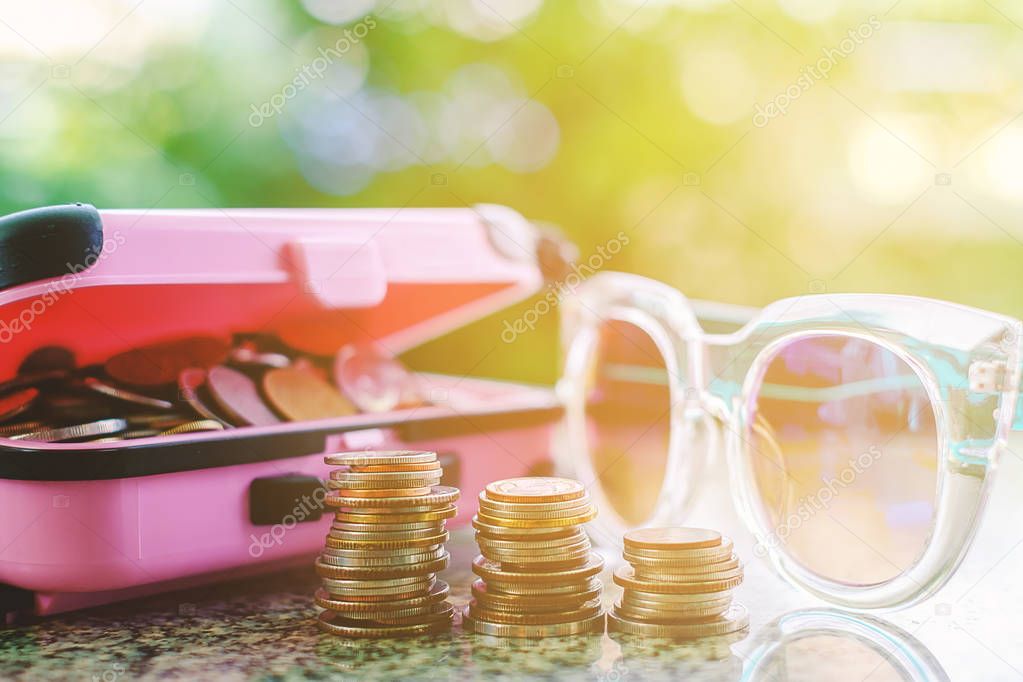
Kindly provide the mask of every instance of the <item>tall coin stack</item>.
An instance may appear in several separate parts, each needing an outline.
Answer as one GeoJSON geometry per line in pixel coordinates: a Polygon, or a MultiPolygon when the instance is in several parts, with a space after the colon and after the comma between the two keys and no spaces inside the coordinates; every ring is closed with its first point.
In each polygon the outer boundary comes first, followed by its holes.
{"type": "Polygon", "coordinates": [[[479,511],[472,521],[481,555],[473,561],[473,570],[479,577],[472,585],[472,599],[464,614],[463,625],[468,632],[505,637],[542,638],[604,631],[600,597],[602,586],[597,576],[603,568],[603,560],[591,551],[590,541],[580,525],[595,518],[597,512],[582,485],[576,481],[560,478],[528,477],[503,480],[489,484],[479,496],[479,511]]]}
{"type": "Polygon", "coordinates": [[[711,636],[744,635],[748,627],[748,614],[744,606],[732,602],[732,590],[743,581],[743,568],[733,550],[732,542],[715,531],[695,528],[670,527],[640,529],[627,533],[624,538],[624,558],[631,564],[615,570],[613,581],[625,589],[621,600],[608,615],[608,631],[653,637],[692,639],[711,636]]]}
{"type": "Polygon", "coordinates": [[[324,610],[316,621],[322,630],[347,637],[392,637],[424,634],[450,629],[454,609],[446,600],[450,587],[434,575],[448,566],[449,556],[444,547],[448,537],[444,521],[457,513],[454,504],[460,494],[457,488],[439,486],[442,471],[434,452],[391,451],[387,452],[356,452],[326,456],[326,464],[340,467],[330,473],[326,503],[337,509],[325,548],[314,567],[323,580],[314,602],[324,610]]]}

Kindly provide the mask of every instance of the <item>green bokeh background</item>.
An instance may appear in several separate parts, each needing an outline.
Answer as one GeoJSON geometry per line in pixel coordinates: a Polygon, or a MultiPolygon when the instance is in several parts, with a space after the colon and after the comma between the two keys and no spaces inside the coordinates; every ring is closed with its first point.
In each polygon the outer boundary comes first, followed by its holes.
{"type": "MultiPolygon", "coordinates": [[[[652,2],[550,0],[509,22],[492,13],[507,5],[473,0],[379,2],[367,12],[377,24],[361,42],[370,63],[363,88],[390,93],[440,92],[458,68],[481,63],[499,68],[554,116],[560,140],[552,159],[536,171],[517,172],[481,157],[465,164],[454,158],[379,173],[362,190],[346,195],[321,192],[302,173],[298,156],[282,135],[293,106],[257,128],[249,124],[252,106],[264,102],[363,16],[334,26],[299,2],[235,0],[0,3],[0,211],[9,212],[46,204],[85,200],[101,207],[464,206],[482,202],[509,205],[529,218],[557,225],[587,256],[623,229],[632,243],[607,266],[665,280],[692,297],[752,305],[812,291],[889,292],[933,296],[1022,316],[1020,201],[1023,191],[1023,8],[1007,2],[688,0],[652,2]],[[753,114],[872,16],[880,27],[764,127],[754,125],[753,114]],[[490,41],[453,28],[454,18],[475,12],[502,36],[490,41]]],[[[500,342],[501,325],[532,305],[526,302],[409,354],[415,366],[549,383],[556,375],[556,315],[511,346],[500,342]]],[[[400,127],[387,134],[410,140],[400,127]]]]}

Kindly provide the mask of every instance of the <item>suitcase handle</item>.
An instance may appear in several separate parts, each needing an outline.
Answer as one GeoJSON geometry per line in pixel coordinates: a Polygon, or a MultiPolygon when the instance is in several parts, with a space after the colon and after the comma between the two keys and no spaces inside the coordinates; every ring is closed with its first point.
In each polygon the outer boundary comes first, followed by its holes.
{"type": "Polygon", "coordinates": [[[70,274],[76,275],[95,264],[103,248],[103,225],[98,211],[90,204],[76,203],[32,209],[0,217],[0,290],[18,285],[70,274]]]}

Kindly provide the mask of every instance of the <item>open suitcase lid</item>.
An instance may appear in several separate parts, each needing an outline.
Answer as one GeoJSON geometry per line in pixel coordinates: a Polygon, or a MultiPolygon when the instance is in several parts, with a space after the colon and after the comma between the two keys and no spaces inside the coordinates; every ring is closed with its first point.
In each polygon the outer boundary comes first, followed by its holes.
{"type": "Polygon", "coordinates": [[[43,345],[60,345],[75,351],[81,364],[99,361],[120,350],[170,337],[194,334],[212,335],[255,330],[277,334],[300,350],[329,356],[350,341],[375,341],[396,354],[535,293],[543,281],[535,254],[537,236],[531,225],[509,208],[486,206],[476,209],[291,209],[103,211],[103,250],[83,256],[83,263],[68,263],[64,276],[0,290],[0,338],[6,348],[0,356],[0,376],[10,376],[26,353],[43,345]]]}
{"type": "MultiPolygon", "coordinates": [[[[61,346],[74,352],[79,367],[97,363],[127,349],[187,336],[230,336],[236,332],[274,334],[298,352],[329,356],[348,343],[371,341],[396,354],[531,295],[544,281],[537,255],[539,233],[516,212],[496,205],[469,209],[303,209],[123,210],[102,211],[102,241],[79,263],[67,261],[61,276],[17,285],[0,291],[0,382],[14,376],[26,355],[43,346],[61,346]]],[[[177,445],[231,439],[231,451],[248,447],[247,461],[321,451],[325,434],[378,426],[382,415],[366,414],[337,419],[256,427],[198,434],[171,439],[177,445]]],[[[45,443],[2,439],[0,476],[47,479],[81,477],[80,465],[59,474],[53,470],[62,462],[31,461],[44,451],[68,465],[71,457],[125,451],[127,444],[45,443]]],[[[89,477],[118,477],[233,463],[237,459],[226,451],[219,459],[213,451],[163,453],[177,460],[174,465],[150,467],[139,451],[152,448],[168,451],[167,438],[130,441],[133,458],[93,458],[89,477]]],[[[520,411],[549,412],[556,407],[547,395],[527,398],[520,411]]],[[[446,419],[442,407],[426,407],[417,411],[416,422],[446,419]]],[[[499,418],[510,406],[497,404],[492,411],[499,418]]]]}

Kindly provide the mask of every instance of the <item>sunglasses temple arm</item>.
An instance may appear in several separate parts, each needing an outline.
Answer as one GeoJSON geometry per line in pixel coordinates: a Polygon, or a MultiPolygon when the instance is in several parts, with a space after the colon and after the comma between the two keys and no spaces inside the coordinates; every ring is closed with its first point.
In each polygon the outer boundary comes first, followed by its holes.
{"type": "Polygon", "coordinates": [[[1011,430],[1016,431],[1023,431],[1023,394],[1019,397],[1017,397],[1014,415],[1011,427],[1011,430]]]}
{"type": "MultiPolygon", "coordinates": [[[[971,394],[992,395],[1005,394],[1013,375],[1004,362],[994,361],[975,361],[970,365],[968,375],[969,384],[966,390],[971,394]]],[[[1023,387],[1019,387],[1021,395],[1017,396],[1011,427],[1012,431],[1023,431],[1023,387]]],[[[1023,364],[1021,364],[1019,376],[1023,376],[1023,364]]]]}

